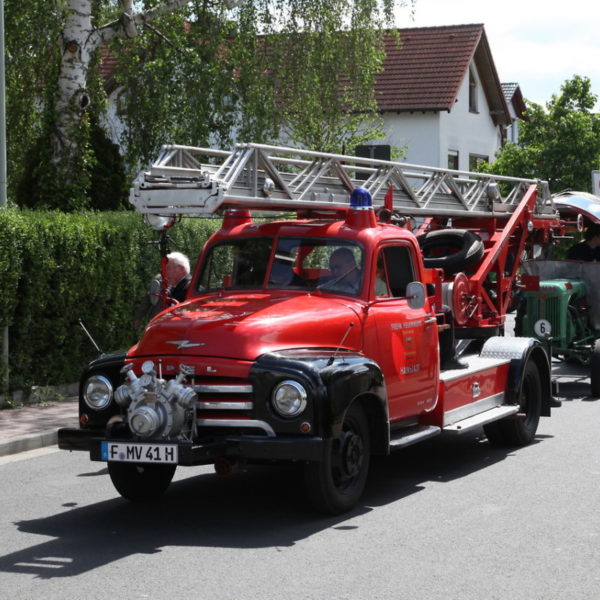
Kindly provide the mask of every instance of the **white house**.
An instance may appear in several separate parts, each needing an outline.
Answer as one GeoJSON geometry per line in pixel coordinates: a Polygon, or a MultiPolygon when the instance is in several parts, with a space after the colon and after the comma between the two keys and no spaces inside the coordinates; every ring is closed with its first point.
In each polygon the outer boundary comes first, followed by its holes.
{"type": "Polygon", "coordinates": [[[400,47],[391,35],[386,37],[386,58],[376,83],[376,97],[384,122],[385,138],[371,145],[357,148],[357,154],[386,159],[394,155],[394,150],[403,150],[405,162],[469,171],[479,160],[490,161],[501,146],[512,119],[494,64],[483,24],[473,24],[422,28],[400,29],[400,47]]]}
{"type": "MultiPolygon", "coordinates": [[[[376,97],[384,125],[385,137],[369,145],[357,147],[355,154],[390,160],[401,150],[405,162],[471,171],[478,160],[491,161],[507,137],[514,142],[518,133],[518,119],[523,117],[524,105],[519,86],[513,83],[501,85],[494,64],[483,24],[469,24],[420,28],[399,29],[400,46],[391,34],[385,37],[386,56],[382,70],[376,81],[376,97]]],[[[124,90],[115,88],[114,75],[115,59],[104,52],[101,69],[107,91],[112,99],[124,90]]],[[[116,113],[114,101],[109,101],[109,111],[104,123],[112,139],[119,140],[123,125],[116,113]]]]}

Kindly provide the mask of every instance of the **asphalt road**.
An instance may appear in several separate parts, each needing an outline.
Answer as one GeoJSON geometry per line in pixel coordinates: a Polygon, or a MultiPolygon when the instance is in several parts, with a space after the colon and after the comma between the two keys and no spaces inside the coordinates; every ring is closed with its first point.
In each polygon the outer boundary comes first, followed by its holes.
{"type": "Polygon", "coordinates": [[[262,599],[500,599],[592,599],[600,596],[600,460],[599,441],[600,401],[586,396],[589,385],[581,369],[578,377],[560,378],[563,406],[541,422],[535,442],[524,449],[504,450],[491,447],[481,433],[451,438],[436,438],[374,462],[363,503],[350,514],[335,518],[318,517],[305,504],[297,470],[258,467],[225,479],[215,476],[210,468],[180,469],[166,496],[155,504],[133,505],[116,496],[103,463],[90,463],[85,454],[46,449],[0,459],[0,541],[0,598],[23,599],[127,598],[262,599]]]}

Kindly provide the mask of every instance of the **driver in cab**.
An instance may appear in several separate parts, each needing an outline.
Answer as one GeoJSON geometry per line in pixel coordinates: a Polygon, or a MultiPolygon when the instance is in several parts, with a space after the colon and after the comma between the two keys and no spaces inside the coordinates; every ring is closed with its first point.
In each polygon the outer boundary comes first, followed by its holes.
{"type": "Polygon", "coordinates": [[[339,248],[331,254],[329,261],[329,267],[332,277],[324,287],[343,293],[357,294],[361,279],[354,255],[350,249],[346,248],[339,248]]]}

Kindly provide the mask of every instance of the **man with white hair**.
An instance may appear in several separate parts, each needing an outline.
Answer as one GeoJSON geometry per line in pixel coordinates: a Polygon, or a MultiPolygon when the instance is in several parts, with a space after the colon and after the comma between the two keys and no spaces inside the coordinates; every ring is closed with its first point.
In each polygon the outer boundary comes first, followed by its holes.
{"type": "MultiPolygon", "coordinates": [[[[191,280],[189,259],[183,253],[177,252],[173,252],[167,255],[167,263],[166,274],[168,290],[167,291],[169,297],[178,302],[184,301],[191,280]]],[[[147,291],[142,298],[139,303],[134,314],[133,323],[133,327],[137,330],[139,326],[156,316],[163,308],[160,297],[161,283],[161,275],[157,274],[153,279],[147,291]]]]}
{"type": "Polygon", "coordinates": [[[179,252],[172,252],[166,256],[168,260],[166,269],[167,277],[168,293],[170,297],[180,302],[184,300],[188,289],[191,277],[190,274],[190,263],[188,257],[179,252]]]}

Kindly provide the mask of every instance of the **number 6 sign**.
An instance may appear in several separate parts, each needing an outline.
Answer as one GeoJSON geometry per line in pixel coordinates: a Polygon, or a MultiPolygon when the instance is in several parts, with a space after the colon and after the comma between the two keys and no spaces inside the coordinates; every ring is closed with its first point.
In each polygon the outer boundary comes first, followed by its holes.
{"type": "Polygon", "coordinates": [[[542,337],[546,337],[550,335],[552,330],[551,323],[547,320],[543,319],[539,319],[534,325],[534,330],[537,336],[542,337]]]}

